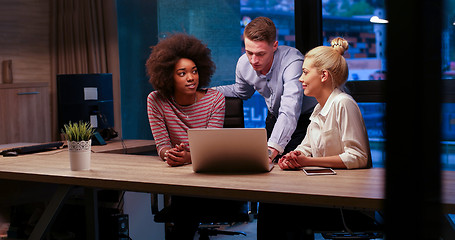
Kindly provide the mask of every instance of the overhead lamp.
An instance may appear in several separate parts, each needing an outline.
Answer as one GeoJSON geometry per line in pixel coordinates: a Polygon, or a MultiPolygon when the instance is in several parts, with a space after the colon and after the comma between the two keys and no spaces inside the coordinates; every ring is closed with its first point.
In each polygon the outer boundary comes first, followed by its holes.
{"type": "Polygon", "coordinates": [[[373,16],[370,18],[370,22],[373,23],[385,24],[388,23],[388,20],[379,18],[378,16],[373,16]]]}

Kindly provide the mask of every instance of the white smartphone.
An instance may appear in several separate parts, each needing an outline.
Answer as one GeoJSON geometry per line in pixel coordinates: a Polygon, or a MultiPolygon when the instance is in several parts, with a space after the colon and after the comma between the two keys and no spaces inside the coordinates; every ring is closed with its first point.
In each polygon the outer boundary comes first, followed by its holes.
{"type": "Polygon", "coordinates": [[[305,174],[309,176],[320,175],[336,175],[336,173],[332,168],[320,167],[306,167],[301,170],[305,173],[305,174]]]}

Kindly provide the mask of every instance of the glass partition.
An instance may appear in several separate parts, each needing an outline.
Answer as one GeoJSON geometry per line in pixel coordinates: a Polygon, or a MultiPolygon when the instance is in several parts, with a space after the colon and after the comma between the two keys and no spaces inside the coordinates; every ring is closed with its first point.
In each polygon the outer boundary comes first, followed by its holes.
{"type": "Polygon", "coordinates": [[[449,90],[454,88],[450,86],[455,85],[454,79],[455,81],[455,1],[446,0],[445,3],[443,20],[442,43],[442,64],[441,68],[442,74],[445,84],[444,90],[445,94],[441,110],[442,114],[441,119],[441,135],[442,139],[441,144],[441,158],[442,168],[445,170],[455,170],[455,102],[452,96],[454,94],[449,90]]]}
{"type": "Polygon", "coordinates": [[[442,69],[443,79],[455,79],[455,1],[445,0],[445,13],[443,18],[444,24],[443,22],[442,43],[442,69]]]}

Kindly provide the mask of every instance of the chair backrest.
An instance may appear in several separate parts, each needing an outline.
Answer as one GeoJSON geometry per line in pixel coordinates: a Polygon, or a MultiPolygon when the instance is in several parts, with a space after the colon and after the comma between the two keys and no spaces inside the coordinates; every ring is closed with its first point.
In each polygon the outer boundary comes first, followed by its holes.
{"type": "Polygon", "coordinates": [[[244,126],[244,121],[243,104],[243,100],[233,97],[226,97],[225,100],[225,113],[224,128],[243,128],[244,126]]]}

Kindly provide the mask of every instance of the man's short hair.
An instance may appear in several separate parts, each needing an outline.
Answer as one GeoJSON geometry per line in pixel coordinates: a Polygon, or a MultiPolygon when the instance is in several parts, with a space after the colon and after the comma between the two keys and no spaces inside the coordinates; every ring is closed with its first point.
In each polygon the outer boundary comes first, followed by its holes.
{"type": "Polygon", "coordinates": [[[275,25],[272,20],[266,17],[257,17],[247,24],[244,31],[244,37],[245,37],[253,41],[265,41],[269,43],[270,44],[274,43],[276,40],[276,29],[275,25]]]}

